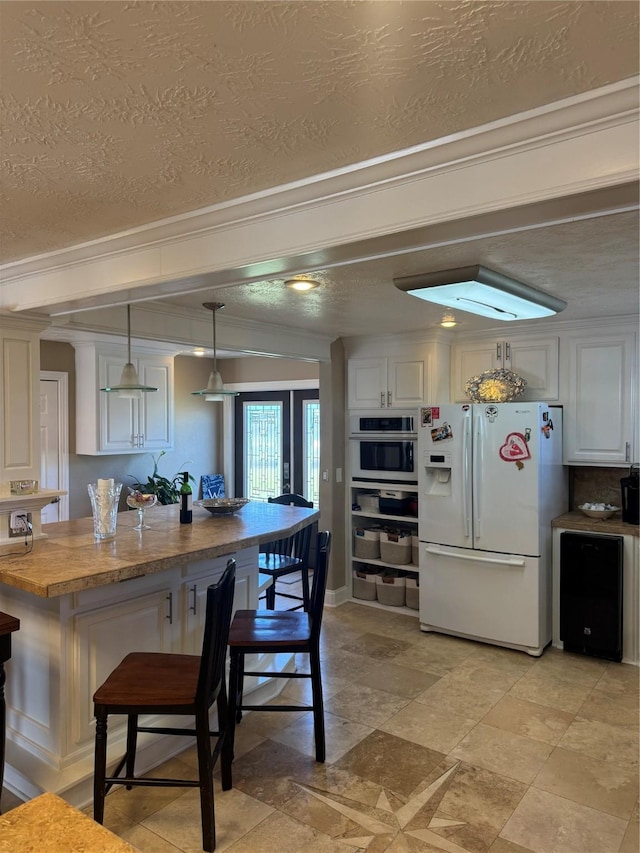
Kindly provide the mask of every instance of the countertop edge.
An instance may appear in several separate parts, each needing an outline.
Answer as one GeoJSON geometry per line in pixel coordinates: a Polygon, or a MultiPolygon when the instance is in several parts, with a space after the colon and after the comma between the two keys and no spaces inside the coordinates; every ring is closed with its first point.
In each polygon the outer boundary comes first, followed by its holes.
{"type": "Polygon", "coordinates": [[[623,522],[618,513],[609,519],[599,520],[587,517],[578,510],[565,513],[553,519],[551,523],[553,528],[563,528],[571,530],[610,535],[624,535],[640,537],[640,526],[623,522]]]}

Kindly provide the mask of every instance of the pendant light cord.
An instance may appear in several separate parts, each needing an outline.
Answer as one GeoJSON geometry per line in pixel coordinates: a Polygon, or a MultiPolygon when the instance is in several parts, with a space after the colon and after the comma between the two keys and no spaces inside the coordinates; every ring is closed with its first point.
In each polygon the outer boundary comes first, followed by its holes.
{"type": "Polygon", "coordinates": [[[130,311],[130,306],[128,303],[127,308],[127,329],[128,351],[128,363],[131,363],[131,334],[130,311]]]}
{"type": "Polygon", "coordinates": [[[216,338],[216,312],[217,308],[214,307],[212,311],[213,331],[213,368],[214,372],[217,372],[217,361],[216,338]]]}

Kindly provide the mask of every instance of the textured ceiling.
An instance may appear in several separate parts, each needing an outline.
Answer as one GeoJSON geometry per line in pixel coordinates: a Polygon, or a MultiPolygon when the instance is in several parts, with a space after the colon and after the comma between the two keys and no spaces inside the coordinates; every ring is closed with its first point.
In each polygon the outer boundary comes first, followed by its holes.
{"type": "MultiPolygon", "coordinates": [[[[629,77],[638,72],[638,4],[634,2],[403,2],[321,2],[15,2],[0,2],[1,154],[2,258],[4,262],[53,250],[394,151],[629,77]]],[[[340,310],[339,293],[328,310],[340,310]]],[[[261,298],[260,284],[246,290],[261,298]]]]}
{"type": "MultiPolygon", "coordinates": [[[[368,334],[398,334],[421,330],[439,324],[445,310],[399,291],[393,285],[392,278],[479,263],[515,277],[524,282],[566,300],[568,308],[547,322],[636,315],[639,309],[638,270],[640,221],[637,212],[629,212],[482,239],[318,271],[309,275],[321,282],[321,288],[302,294],[291,292],[280,279],[215,289],[215,299],[227,303],[220,324],[232,316],[275,324],[291,325],[311,333],[330,329],[335,337],[368,334]]],[[[459,332],[495,327],[495,321],[456,311],[459,332]]],[[[167,300],[186,307],[200,307],[202,293],[167,300]]]]}

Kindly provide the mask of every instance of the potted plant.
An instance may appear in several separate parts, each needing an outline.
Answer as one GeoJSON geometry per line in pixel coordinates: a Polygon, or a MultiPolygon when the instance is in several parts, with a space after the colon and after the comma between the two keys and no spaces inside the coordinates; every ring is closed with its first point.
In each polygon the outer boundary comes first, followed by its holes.
{"type": "MultiPolygon", "coordinates": [[[[133,482],[133,488],[144,494],[153,494],[157,496],[158,503],[165,505],[178,503],[180,496],[180,484],[182,481],[182,472],[188,462],[183,463],[180,470],[170,479],[158,474],[158,465],[161,458],[167,453],[164,450],[159,453],[157,458],[152,455],[154,465],[152,474],[149,475],[146,483],[138,482],[133,482]]],[[[189,480],[195,483],[195,478],[189,474],[189,480]]]]}

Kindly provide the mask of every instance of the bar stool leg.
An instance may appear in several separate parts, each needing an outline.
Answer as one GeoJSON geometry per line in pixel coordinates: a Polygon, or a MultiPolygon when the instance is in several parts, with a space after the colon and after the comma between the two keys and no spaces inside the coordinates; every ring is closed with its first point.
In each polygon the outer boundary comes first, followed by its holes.
{"type": "Polygon", "coordinates": [[[105,783],[106,769],[107,735],[107,715],[99,714],[96,710],[96,729],[95,752],[94,783],[94,819],[97,823],[102,824],[104,817],[105,783]]]}

